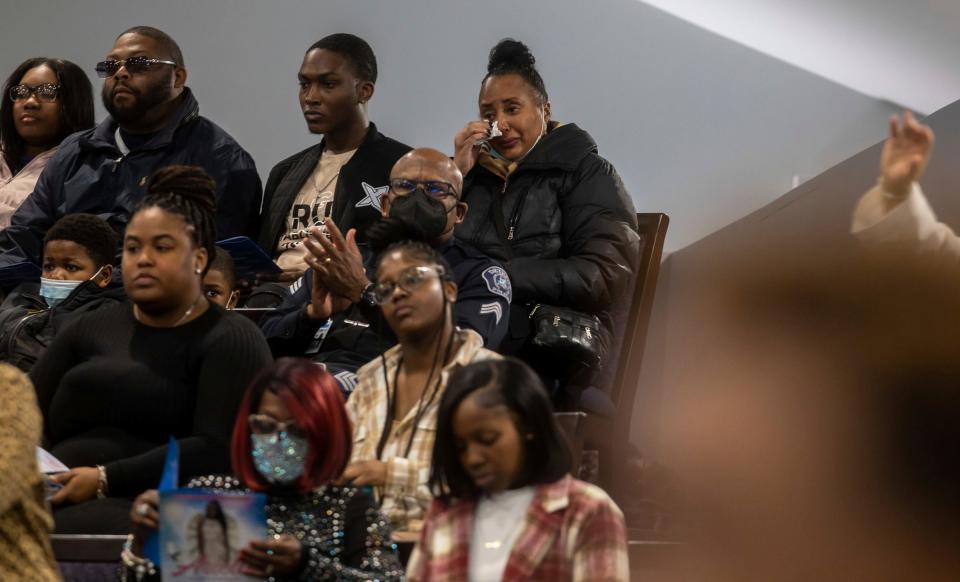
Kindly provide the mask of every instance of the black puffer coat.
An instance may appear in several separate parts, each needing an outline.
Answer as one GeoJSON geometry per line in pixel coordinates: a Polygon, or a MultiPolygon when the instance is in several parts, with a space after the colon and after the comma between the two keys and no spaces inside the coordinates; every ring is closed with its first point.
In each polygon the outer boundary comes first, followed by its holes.
{"type": "Polygon", "coordinates": [[[597,145],[588,133],[573,124],[554,126],[528,154],[506,180],[478,163],[465,178],[463,199],[470,205],[465,222],[458,227],[457,236],[506,266],[513,286],[513,301],[511,335],[517,341],[529,334],[528,311],[517,307],[541,303],[566,307],[598,315],[605,329],[604,345],[609,346],[613,327],[610,311],[631,280],[639,258],[639,240],[633,203],[616,171],[610,163],[598,155],[597,145]],[[500,211],[502,221],[494,215],[500,211]]]}

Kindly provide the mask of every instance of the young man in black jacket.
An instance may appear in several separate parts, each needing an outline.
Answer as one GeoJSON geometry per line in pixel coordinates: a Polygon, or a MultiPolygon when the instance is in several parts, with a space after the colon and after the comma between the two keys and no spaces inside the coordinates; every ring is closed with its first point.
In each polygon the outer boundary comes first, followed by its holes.
{"type": "Polygon", "coordinates": [[[307,50],[298,74],[300,105],[310,133],[324,135],[321,142],[280,162],[271,170],[265,190],[264,217],[258,241],[261,247],[273,256],[284,271],[282,275],[260,279],[289,283],[299,278],[305,270],[303,241],[311,227],[322,227],[324,220],[331,217],[342,230],[357,228],[361,238],[365,237],[367,226],[379,218],[381,211],[381,197],[387,193],[390,171],[394,164],[410,147],[380,134],[368,118],[367,104],[373,95],[377,76],[376,58],[369,44],[354,35],[340,33],[328,36],[316,42],[307,50]]]}
{"type": "Polygon", "coordinates": [[[95,128],[67,137],[42,173],[33,192],[12,217],[10,226],[0,233],[0,267],[27,260],[39,263],[44,234],[60,217],[81,211],[105,218],[115,231],[122,234],[132,210],[143,197],[148,177],[161,167],[177,164],[200,165],[217,182],[217,237],[224,238],[238,235],[257,236],[262,195],[261,184],[253,159],[222,129],[199,114],[198,102],[186,84],[187,75],[181,50],[169,35],[153,27],[138,26],[121,33],[103,62],[97,64],[97,72],[104,80],[101,99],[110,115],[95,128]]]}

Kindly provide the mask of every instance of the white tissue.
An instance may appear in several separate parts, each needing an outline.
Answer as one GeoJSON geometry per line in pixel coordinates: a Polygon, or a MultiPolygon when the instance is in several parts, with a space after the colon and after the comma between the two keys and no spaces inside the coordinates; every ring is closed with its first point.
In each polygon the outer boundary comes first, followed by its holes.
{"type": "Polygon", "coordinates": [[[475,143],[480,144],[488,142],[492,139],[503,135],[498,126],[498,123],[495,119],[491,124],[488,133],[487,137],[479,140],[475,143]]]}

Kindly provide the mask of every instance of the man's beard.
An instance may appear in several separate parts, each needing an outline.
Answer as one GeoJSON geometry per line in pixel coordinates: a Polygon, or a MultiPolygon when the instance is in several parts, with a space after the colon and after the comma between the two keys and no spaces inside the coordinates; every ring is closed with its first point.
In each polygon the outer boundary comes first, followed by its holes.
{"type": "MultiPolygon", "coordinates": [[[[142,91],[128,85],[123,87],[131,92],[134,98],[132,104],[119,107],[114,104],[112,92],[108,94],[106,84],[102,91],[102,101],[105,108],[114,120],[121,124],[140,121],[152,108],[167,102],[171,99],[172,89],[162,80],[147,87],[142,91]]],[[[114,92],[118,86],[114,85],[114,92]]]]}

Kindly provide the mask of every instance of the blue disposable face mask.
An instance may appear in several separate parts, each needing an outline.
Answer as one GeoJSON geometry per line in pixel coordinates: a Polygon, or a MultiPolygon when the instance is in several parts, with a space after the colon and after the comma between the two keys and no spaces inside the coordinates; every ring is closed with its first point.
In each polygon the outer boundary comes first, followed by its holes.
{"type": "MultiPolygon", "coordinates": [[[[41,278],[40,294],[50,308],[54,307],[60,303],[65,299],[80,285],[86,281],[65,280],[61,280],[45,278],[41,278]]],[[[88,281],[95,279],[102,272],[103,268],[102,266],[88,281]]]]}
{"type": "Polygon", "coordinates": [[[291,483],[300,477],[304,471],[305,460],[309,450],[309,443],[303,438],[282,431],[274,434],[251,434],[251,452],[256,470],[268,483],[281,485],[291,483]]]}

